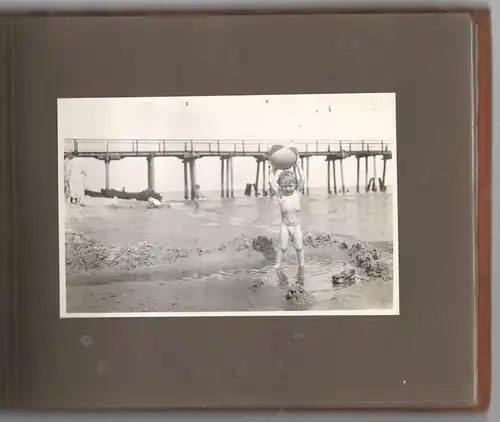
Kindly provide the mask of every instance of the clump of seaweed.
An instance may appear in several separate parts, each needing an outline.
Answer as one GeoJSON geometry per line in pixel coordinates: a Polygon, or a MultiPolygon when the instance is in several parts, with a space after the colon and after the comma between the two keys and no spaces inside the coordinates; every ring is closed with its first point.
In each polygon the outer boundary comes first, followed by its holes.
{"type": "Polygon", "coordinates": [[[303,240],[304,246],[309,246],[314,248],[319,247],[330,246],[338,243],[338,237],[333,234],[325,232],[314,233],[307,231],[303,231],[303,240]]]}
{"type": "Polygon", "coordinates": [[[388,279],[392,277],[392,267],[390,257],[378,249],[369,247],[365,242],[357,242],[348,249],[348,254],[352,263],[365,271],[368,276],[381,278],[384,279],[388,279]]]}

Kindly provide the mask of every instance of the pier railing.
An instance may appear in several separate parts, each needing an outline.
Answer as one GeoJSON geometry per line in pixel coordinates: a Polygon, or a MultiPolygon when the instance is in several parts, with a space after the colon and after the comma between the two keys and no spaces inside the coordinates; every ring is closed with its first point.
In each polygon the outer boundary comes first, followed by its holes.
{"type": "MultiPolygon", "coordinates": [[[[156,139],[73,139],[65,139],[64,147],[65,153],[72,152],[80,156],[85,156],[115,154],[123,156],[146,156],[150,155],[165,156],[197,155],[204,156],[251,156],[267,154],[272,145],[282,143],[282,141],[276,141],[262,142],[250,140],[238,140],[232,141],[222,140],[178,140],[156,139]]],[[[298,141],[293,143],[301,155],[327,155],[331,153],[347,152],[355,154],[383,154],[391,151],[391,144],[385,141],[351,141],[347,140],[329,141],[298,141]]]]}

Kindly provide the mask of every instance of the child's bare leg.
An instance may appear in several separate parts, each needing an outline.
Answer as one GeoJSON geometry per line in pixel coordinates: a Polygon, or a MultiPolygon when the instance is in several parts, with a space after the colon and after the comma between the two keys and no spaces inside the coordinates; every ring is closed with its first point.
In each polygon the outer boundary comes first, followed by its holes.
{"type": "Polygon", "coordinates": [[[283,259],[288,247],[289,237],[289,233],[287,227],[282,223],[280,231],[280,244],[277,252],[276,261],[276,268],[278,279],[282,282],[286,282],[287,280],[285,275],[283,271],[282,264],[283,259]]]}
{"type": "Polygon", "coordinates": [[[281,267],[282,261],[285,254],[288,248],[289,239],[289,235],[287,227],[282,223],[281,225],[280,232],[280,243],[278,251],[277,250],[276,267],[277,269],[281,267]]]}
{"type": "Polygon", "coordinates": [[[301,227],[299,224],[295,229],[293,243],[297,254],[298,266],[297,279],[300,284],[303,284],[304,280],[304,273],[305,257],[303,247],[303,240],[301,227]]]}

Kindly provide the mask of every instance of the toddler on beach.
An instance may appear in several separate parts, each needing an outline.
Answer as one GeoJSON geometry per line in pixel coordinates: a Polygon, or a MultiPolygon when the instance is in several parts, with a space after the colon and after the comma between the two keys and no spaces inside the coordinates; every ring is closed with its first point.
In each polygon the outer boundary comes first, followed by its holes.
{"type": "Polygon", "coordinates": [[[290,237],[297,254],[298,264],[297,280],[299,284],[303,284],[304,278],[304,254],[303,247],[302,230],[299,217],[300,211],[300,193],[304,186],[304,178],[302,168],[296,163],[294,166],[298,176],[298,181],[295,174],[290,171],[283,171],[278,175],[276,168],[270,166],[269,175],[269,182],[271,190],[277,198],[279,204],[282,217],[280,232],[280,243],[276,259],[276,270],[280,281],[285,281],[286,277],[283,271],[282,262],[284,256],[288,248],[290,237]]]}
{"type": "Polygon", "coordinates": [[[199,184],[198,183],[195,187],[195,193],[194,197],[195,209],[198,210],[200,206],[200,200],[202,196],[200,190],[201,189],[199,184]]]}

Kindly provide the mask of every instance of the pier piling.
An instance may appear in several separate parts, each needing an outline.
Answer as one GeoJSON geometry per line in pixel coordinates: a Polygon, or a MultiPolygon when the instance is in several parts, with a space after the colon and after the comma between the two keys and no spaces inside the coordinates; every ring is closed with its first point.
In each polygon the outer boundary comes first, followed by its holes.
{"type": "Polygon", "coordinates": [[[256,172],[255,189],[255,196],[258,196],[259,177],[260,167],[260,160],[258,159],[256,159],[256,166],[257,164],[256,172]]]}
{"type": "Polygon", "coordinates": [[[221,196],[223,199],[225,195],[224,186],[224,164],[225,160],[224,157],[222,157],[220,158],[221,164],[221,184],[220,182],[221,188],[221,196]]]}
{"type": "Polygon", "coordinates": [[[227,158],[226,161],[226,198],[229,198],[230,196],[230,158],[227,158]]]}
{"type": "Polygon", "coordinates": [[[337,194],[337,190],[336,175],[336,170],[335,159],[332,160],[333,173],[333,177],[334,193],[337,194]]]}
{"type": "Polygon", "coordinates": [[[357,170],[356,187],[356,192],[359,193],[359,187],[360,165],[360,157],[356,157],[357,161],[357,170]]]}
{"type": "Polygon", "coordinates": [[[231,198],[234,198],[234,170],[233,161],[233,157],[232,157],[229,159],[230,163],[230,192],[231,198]]]}
{"type": "Polygon", "coordinates": [[[377,177],[376,164],[376,158],[377,158],[374,154],[373,159],[373,177],[374,181],[373,186],[373,192],[377,192],[377,181],[378,181],[377,177]]]}
{"type": "Polygon", "coordinates": [[[327,190],[328,194],[331,194],[331,183],[330,176],[331,170],[330,172],[331,166],[331,160],[327,158],[327,190]]]}
{"type": "Polygon", "coordinates": [[[386,179],[386,166],[387,160],[384,156],[383,159],[383,166],[382,183],[383,188],[385,191],[386,185],[385,183],[386,179]]]}
{"type": "Polygon", "coordinates": [[[369,184],[368,175],[368,156],[366,156],[365,159],[365,191],[368,192],[369,190],[369,189],[368,182],[369,184]]]}
{"type": "Polygon", "coordinates": [[[262,162],[262,194],[263,196],[267,196],[266,181],[266,172],[267,174],[266,168],[266,164],[267,160],[265,158],[262,162]]]}
{"type": "Polygon", "coordinates": [[[108,190],[110,189],[110,161],[107,157],[104,162],[105,162],[105,189],[108,190]]]}
{"type": "Polygon", "coordinates": [[[155,182],[154,161],[154,156],[151,155],[147,157],[148,175],[148,189],[152,191],[156,190],[155,189],[155,182]]]}
{"type": "Polygon", "coordinates": [[[188,164],[186,160],[183,160],[184,176],[184,199],[189,199],[189,189],[188,170],[188,164]]]}
{"type": "Polygon", "coordinates": [[[341,182],[341,186],[342,192],[344,195],[345,191],[344,175],[343,166],[343,162],[344,158],[340,158],[340,164],[341,182]]]}
{"type": "MultiPolygon", "coordinates": [[[[301,158],[300,164],[303,174],[305,173],[306,169],[305,165],[304,164],[305,161],[303,155],[301,158]]],[[[307,181],[307,177],[302,188],[302,194],[305,194],[306,190],[307,181]]],[[[297,174],[295,166],[294,169],[295,177],[297,178],[298,175],[297,174]]],[[[307,166],[307,162],[306,160],[306,164],[307,166]]]]}
{"type": "Polygon", "coordinates": [[[310,166],[310,159],[309,155],[306,159],[307,170],[306,177],[306,193],[308,196],[309,192],[309,184],[310,166]]]}
{"type": "Polygon", "coordinates": [[[196,181],[196,167],[195,169],[196,164],[194,163],[196,163],[195,159],[191,159],[189,162],[190,170],[190,191],[191,199],[195,199],[195,195],[196,195],[195,191],[196,181]]]}

